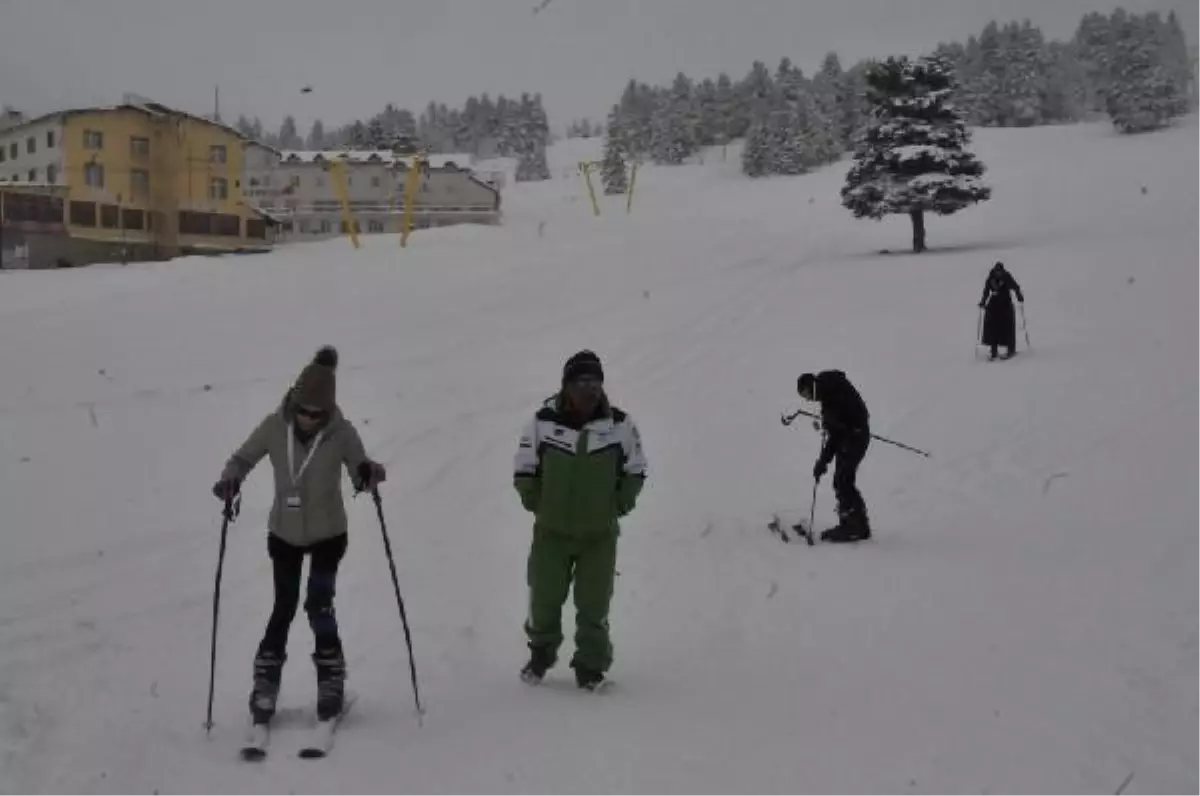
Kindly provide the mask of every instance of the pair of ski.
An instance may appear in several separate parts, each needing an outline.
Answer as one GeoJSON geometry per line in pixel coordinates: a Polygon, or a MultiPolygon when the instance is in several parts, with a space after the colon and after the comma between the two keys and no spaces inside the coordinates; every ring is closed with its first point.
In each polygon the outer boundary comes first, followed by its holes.
{"type": "MultiPolygon", "coordinates": [[[[790,543],[791,539],[788,533],[778,515],[773,515],[772,520],[768,524],[768,529],[773,533],[777,535],[786,543],[790,543]]],[[[805,527],[804,523],[797,523],[791,526],[791,531],[799,536],[804,538],[809,546],[814,546],[815,543],[811,529],[805,527]]]]}
{"type": "MultiPolygon", "coordinates": [[[[330,719],[318,722],[310,730],[311,735],[300,748],[297,754],[301,759],[317,759],[326,757],[332,749],[336,732],[358,697],[355,693],[347,691],[344,698],[342,711],[336,716],[330,719]]],[[[240,751],[241,758],[246,761],[255,762],[263,760],[267,755],[271,732],[271,723],[252,723],[249,728],[248,736],[240,751]]]]}

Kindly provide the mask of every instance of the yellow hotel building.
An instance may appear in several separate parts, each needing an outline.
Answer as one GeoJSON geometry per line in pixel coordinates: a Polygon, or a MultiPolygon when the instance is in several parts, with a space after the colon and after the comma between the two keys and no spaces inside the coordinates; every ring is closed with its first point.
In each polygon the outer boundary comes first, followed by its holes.
{"type": "Polygon", "coordinates": [[[254,143],[226,125],[151,102],[128,102],[121,105],[67,110],[28,120],[10,120],[0,128],[0,218],[4,225],[0,244],[9,249],[21,245],[29,267],[82,265],[88,262],[163,259],[189,254],[268,250],[272,246],[271,222],[243,200],[244,148],[254,143]]]}

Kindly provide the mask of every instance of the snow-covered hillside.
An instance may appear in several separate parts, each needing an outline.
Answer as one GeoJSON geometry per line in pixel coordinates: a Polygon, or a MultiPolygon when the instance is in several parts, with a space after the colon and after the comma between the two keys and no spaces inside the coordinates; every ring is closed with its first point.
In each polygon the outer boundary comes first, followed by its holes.
{"type": "MultiPolygon", "coordinates": [[[[907,218],[856,222],[838,203],[845,163],[800,178],[744,180],[733,152],[697,166],[643,169],[629,216],[622,197],[608,197],[594,218],[579,176],[507,188],[505,227],[422,230],[401,250],[394,236],[289,247],[273,255],[0,276],[0,790],[48,792],[1112,792],[1133,772],[1126,793],[1197,791],[1197,128],[1192,118],[1173,131],[1121,138],[1107,124],[979,132],[975,142],[995,198],[950,219],[929,219],[929,253],[909,256],[907,218]],[[300,761],[292,754],[314,696],[310,632],[301,612],[293,628],[280,706],[292,716],[261,765],[238,762],[254,649],[269,611],[271,584],[263,530],[271,491],[265,466],[250,479],[224,568],[213,733],[204,736],[210,621],[220,510],[208,491],[223,463],[321,343],[340,347],[339,401],[391,476],[382,490],[428,713],[421,728],[413,715],[405,646],[372,504],[350,504],[351,540],[337,596],[352,688],[362,695],[327,761],[300,761]],[[528,520],[510,483],[519,426],[556,386],[564,359],[585,346],[601,354],[611,397],[640,423],[651,473],[640,505],[624,526],[613,615],[616,690],[600,698],[577,693],[564,666],[539,690],[521,684],[528,520]],[[865,394],[877,433],[932,451],[930,460],[876,442],[860,474],[877,538],[854,547],[782,545],[763,525],[774,509],[806,514],[818,438],[807,426],[781,427],[801,371],[841,367],[865,394]],[[972,345],[984,275],[1000,259],[1024,286],[1031,351],[1005,363],[974,359],[972,345]]],[[[821,485],[817,523],[832,521],[832,494],[821,485]]]]}

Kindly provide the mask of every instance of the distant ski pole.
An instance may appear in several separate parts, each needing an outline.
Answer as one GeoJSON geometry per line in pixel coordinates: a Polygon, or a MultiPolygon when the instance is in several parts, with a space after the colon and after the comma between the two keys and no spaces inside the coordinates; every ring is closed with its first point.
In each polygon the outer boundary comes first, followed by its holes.
{"type": "Polygon", "coordinates": [[[1023,301],[1019,303],[1022,321],[1022,326],[1027,346],[1027,350],[1031,350],[1031,344],[1027,327],[1023,301]]]}
{"type": "MultiPolygon", "coordinates": [[[[917,454],[928,458],[931,454],[925,451],[879,435],[871,433],[871,438],[917,454]]],[[[785,426],[789,426],[798,416],[802,415],[817,419],[821,419],[816,415],[806,411],[801,408],[789,415],[786,414],[781,417],[781,423],[785,426]]]]}
{"type": "Polygon", "coordinates": [[[978,312],[977,327],[977,331],[973,348],[973,358],[978,361],[979,347],[982,342],[982,333],[984,318],[984,308],[980,307],[978,312]]]}
{"type": "Polygon", "coordinates": [[[206,722],[205,721],[206,735],[210,734],[213,724],[212,720],[215,682],[216,647],[223,562],[226,548],[227,535],[229,524],[236,518],[240,505],[240,496],[231,496],[226,498],[222,514],[223,518],[220,534],[218,562],[216,571],[213,604],[210,653],[210,678],[208,692],[206,722]]]}
{"type": "Polygon", "coordinates": [[[410,629],[404,604],[399,587],[397,574],[382,506],[381,498],[377,488],[372,487],[371,492],[384,541],[385,551],[390,571],[404,632],[408,653],[410,668],[410,676],[418,718],[420,726],[424,710],[421,704],[410,629]]]}

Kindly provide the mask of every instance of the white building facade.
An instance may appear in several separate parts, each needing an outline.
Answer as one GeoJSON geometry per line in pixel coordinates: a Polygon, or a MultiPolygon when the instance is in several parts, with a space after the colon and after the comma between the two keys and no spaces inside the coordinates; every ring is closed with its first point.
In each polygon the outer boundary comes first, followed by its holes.
{"type": "Polygon", "coordinates": [[[64,154],[62,116],[56,114],[40,122],[24,126],[21,116],[0,121],[0,182],[9,183],[64,184],[66,180],[63,172],[64,154]]]}
{"type": "MultiPolygon", "coordinates": [[[[400,233],[405,211],[405,186],[414,157],[383,151],[276,151],[267,147],[253,146],[247,149],[243,191],[247,200],[279,222],[278,241],[318,240],[350,232],[343,214],[337,171],[344,168],[345,185],[350,211],[360,234],[400,233]]],[[[429,155],[427,168],[421,170],[413,212],[413,228],[418,229],[464,223],[496,224],[500,222],[500,188],[472,173],[469,155],[429,155]]]]}

